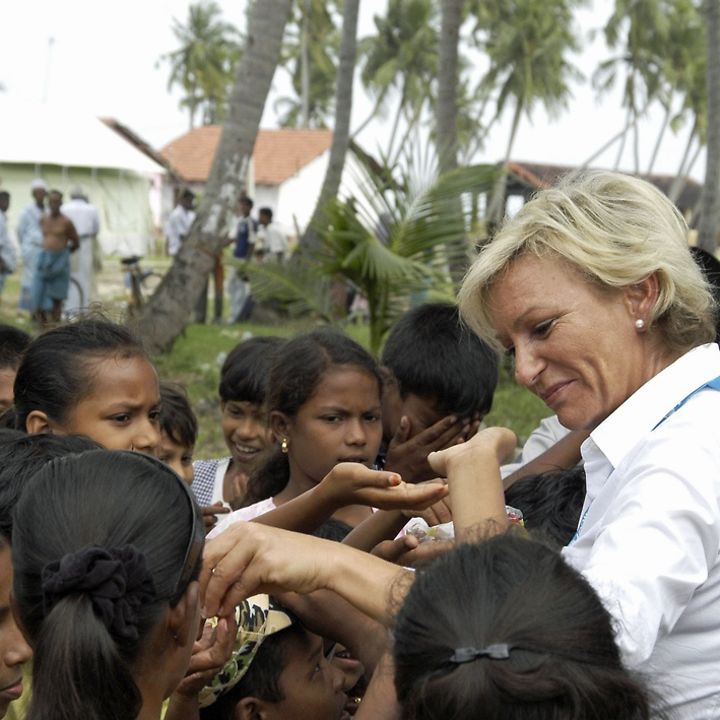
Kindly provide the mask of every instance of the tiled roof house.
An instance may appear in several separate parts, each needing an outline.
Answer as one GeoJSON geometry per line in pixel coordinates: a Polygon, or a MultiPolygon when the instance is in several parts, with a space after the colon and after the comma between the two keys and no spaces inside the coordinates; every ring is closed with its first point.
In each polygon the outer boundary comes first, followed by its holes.
{"type": "MultiPolygon", "coordinates": [[[[309,129],[259,130],[247,181],[248,193],[254,200],[256,209],[263,206],[272,207],[276,219],[292,235],[297,228],[303,229],[310,219],[324,176],[332,140],[332,131],[309,129]]],[[[200,192],[207,181],[223,127],[216,125],[197,127],[160,149],[160,153],[183,183],[200,192]]]]}

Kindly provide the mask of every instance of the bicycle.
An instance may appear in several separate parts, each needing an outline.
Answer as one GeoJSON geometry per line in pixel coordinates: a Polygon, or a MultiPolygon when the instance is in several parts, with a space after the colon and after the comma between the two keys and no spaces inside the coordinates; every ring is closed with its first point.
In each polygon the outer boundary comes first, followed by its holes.
{"type": "Polygon", "coordinates": [[[124,285],[127,298],[128,308],[129,314],[133,314],[139,310],[144,304],[147,298],[152,295],[162,276],[152,268],[145,270],[141,267],[140,262],[143,257],[135,255],[123,258],[120,261],[124,269],[124,285]],[[157,282],[147,283],[151,278],[155,278],[157,282]]]}

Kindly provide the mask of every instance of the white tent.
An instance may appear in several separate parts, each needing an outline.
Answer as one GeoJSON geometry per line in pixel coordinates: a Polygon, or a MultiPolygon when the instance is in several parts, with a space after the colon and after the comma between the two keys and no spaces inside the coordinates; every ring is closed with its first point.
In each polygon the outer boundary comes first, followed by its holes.
{"type": "Polygon", "coordinates": [[[98,118],[77,113],[68,108],[49,105],[21,105],[0,99],[0,188],[11,192],[11,207],[8,213],[10,227],[14,228],[22,208],[30,201],[30,184],[33,178],[42,177],[50,186],[63,192],[68,199],[72,187],[81,186],[99,212],[101,224],[100,241],[105,251],[119,254],[146,253],[155,233],[155,223],[150,205],[159,202],[160,188],[165,169],[124,139],[98,118]]]}

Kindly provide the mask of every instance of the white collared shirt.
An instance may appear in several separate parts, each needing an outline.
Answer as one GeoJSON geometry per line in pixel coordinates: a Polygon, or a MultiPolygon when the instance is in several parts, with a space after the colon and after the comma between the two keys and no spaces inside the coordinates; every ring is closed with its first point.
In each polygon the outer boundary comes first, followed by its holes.
{"type": "Polygon", "coordinates": [[[99,230],[99,220],[96,208],[91,204],[83,199],[73,198],[61,206],[61,212],[69,218],[73,223],[80,239],[89,238],[98,234],[99,230]]]}
{"type": "Polygon", "coordinates": [[[616,622],[617,640],[626,665],[647,675],[678,720],[709,720],[720,715],[720,391],[707,388],[695,394],[673,412],[674,408],[697,388],[720,375],[720,349],[713,342],[691,350],[646,383],[593,431],[581,448],[587,477],[587,494],[576,539],[564,550],[564,558],[585,576],[598,593],[616,622]]]}

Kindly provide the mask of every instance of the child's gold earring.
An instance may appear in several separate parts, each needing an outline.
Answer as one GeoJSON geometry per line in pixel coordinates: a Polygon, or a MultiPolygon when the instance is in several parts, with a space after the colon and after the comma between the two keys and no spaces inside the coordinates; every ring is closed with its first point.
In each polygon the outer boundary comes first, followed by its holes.
{"type": "Polygon", "coordinates": [[[283,437],[281,443],[281,449],[282,453],[287,454],[288,452],[289,445],[287,437],[283,437]]]}

